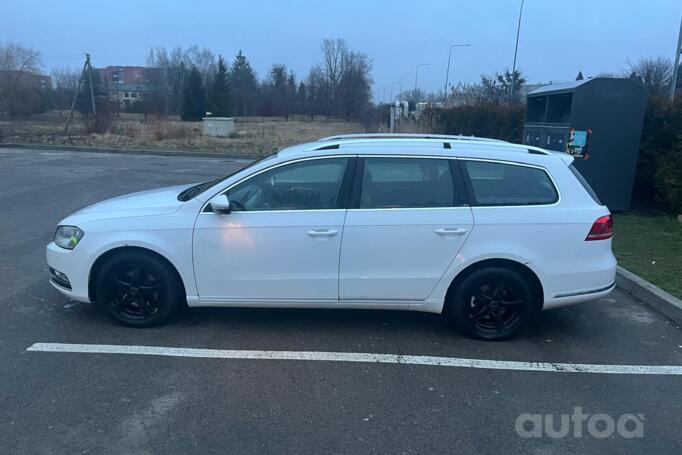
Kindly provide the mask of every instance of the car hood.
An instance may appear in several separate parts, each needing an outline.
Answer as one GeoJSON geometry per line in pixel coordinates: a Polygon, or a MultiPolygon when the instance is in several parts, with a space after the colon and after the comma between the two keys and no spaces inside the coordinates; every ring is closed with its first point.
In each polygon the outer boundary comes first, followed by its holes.
{"type": "Polygon", "coordinates": [[[70,224],[77,225],[85,222],[109,219],[148,216],[166,215],[176,212],[183,203],[177,199],[178,193],[194,184],[186,184],[161,188],[128,194],[108,199],[84,208],[67,217],[61,224],[70,224]]]}

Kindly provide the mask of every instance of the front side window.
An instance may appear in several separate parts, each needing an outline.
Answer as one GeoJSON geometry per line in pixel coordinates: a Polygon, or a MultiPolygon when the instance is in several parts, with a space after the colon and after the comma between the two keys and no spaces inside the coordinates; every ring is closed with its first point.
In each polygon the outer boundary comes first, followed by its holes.
{"type": "Polygon", "coordinates": [[[235,186],[227,193],[233,211],[260,211],[336,209],[344,173],[348,163],[348,158],[327,158],[322,159],[303,161],[282,166],[261,173],[235,186]]]}
{"type": "Polygon", "coordinates": [[[552,204],[558,200],[558,194],[551,180],[546,172],[540,169],[526,166],[491,162],[462,160],[470,182],[472,191],[472,203],[479,206],[530,205],[552,204]]]}
{"type": "Polygon", "coordinates": [[[409,208],[452,207],[454,203],[455,189],[449,160],[443,159],[413,158],[377,158],[365,158],[362,180],[359,208],[371,209],[384,208],[409,208]]]}

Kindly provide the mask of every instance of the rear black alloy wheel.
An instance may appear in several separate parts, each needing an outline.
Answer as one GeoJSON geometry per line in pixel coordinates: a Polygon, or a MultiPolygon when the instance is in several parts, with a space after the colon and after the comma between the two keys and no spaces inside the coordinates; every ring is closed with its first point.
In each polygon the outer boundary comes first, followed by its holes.
{"type": "Polygon", "coordinates": [[[461,330],[473,337],[489,340],[502,340],[511,337],[527,324],[536,311],[538,304],[530,286],[524,277],[511,269],[497,268],[490,268],[476,271],[463,280],[456,291],[451,302],[450,315],[461,330]]]}
{"type": "Polygon", "coordinates": [[[180,287],[174,272],[163,262],[155,257],[137,253],[126,253],[115,256],[105,263],[98,274],[97,283],[97,300],[113,318],[127,325],[143,327],[157,325],[169,317],[178,308],[181,297],[180,287]]]}

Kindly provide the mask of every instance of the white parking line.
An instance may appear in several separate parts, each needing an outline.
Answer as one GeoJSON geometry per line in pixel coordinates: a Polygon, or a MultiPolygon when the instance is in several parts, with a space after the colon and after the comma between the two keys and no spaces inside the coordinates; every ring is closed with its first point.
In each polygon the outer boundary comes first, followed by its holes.
{"type": "Polygon", "coordinates": [[[159,356],[222,359],[277,360],[350,362],[437,366],[485,369],[527,371],[567,373],[634,374],[643,375],[682,375],[682,366],[650,365],[622,365],[555,363],[508,361],[410,355],[338,352],[243,350],[225,350],[145,346],[47,343],[36,343],[25,350],[32,352],[112,354],[125,354],[159,356]]]}

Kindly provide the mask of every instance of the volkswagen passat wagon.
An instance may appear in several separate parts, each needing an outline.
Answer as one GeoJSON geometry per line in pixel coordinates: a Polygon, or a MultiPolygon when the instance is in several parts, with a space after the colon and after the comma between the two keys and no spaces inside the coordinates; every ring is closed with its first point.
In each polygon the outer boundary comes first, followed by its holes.
{"type": "Polygon", "coordinates": [[[462,332],[482,339],[503,339],[512,336],[542,310],[599,298],[613,290],[617,263],[611,251],[612,217],[572,164],[573,158],[567,154],[493,140],[467,137],[426,135],[350,135],[289,147],[224,178],[200,184],[169,187],[113,198],[83,209],[61,221],[46,251],[52,285],[68,297],[81,302],[95,302],[120,322],[132,326],[158,325],[182,306],[251,307],[359,308],[422,311],[445,314],[462,332]]]}

